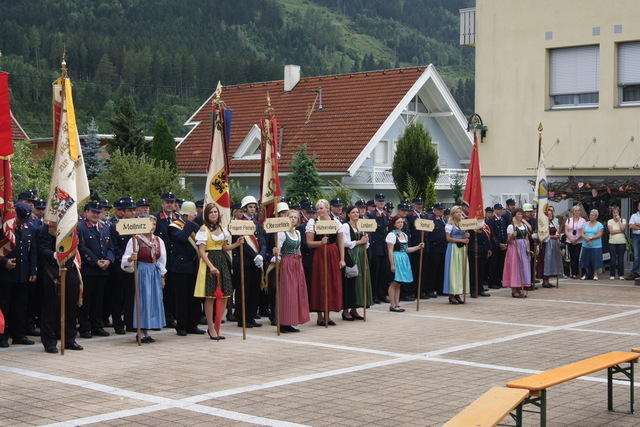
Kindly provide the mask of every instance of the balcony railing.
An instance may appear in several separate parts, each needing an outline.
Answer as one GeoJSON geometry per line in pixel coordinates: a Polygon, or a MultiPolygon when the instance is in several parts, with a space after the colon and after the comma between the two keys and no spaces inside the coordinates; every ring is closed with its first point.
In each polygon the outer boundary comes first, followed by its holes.
{"type": "Polygon", "coordinates": [[[475,23],[475,8],[468,8],[459,10],[460,16],[460,45],[474,47],[475,45],[476,26],[475,23]]]}
{"type": "MultiPolygon", "coordinates": [[[[344,184],[353,188],[367,188],[380,189],[395,188],[395,186],[390,168],[386,167],[375,167],[371,168],[362,168],[353,176],[342,179],[344,184]]],[[[459,176],[461,184],[465,186],[468,169],[451,169],[447,168],[442,170],[435,184],[436,190],[449,190],[454,183],[456,175],[459,176]]]]}

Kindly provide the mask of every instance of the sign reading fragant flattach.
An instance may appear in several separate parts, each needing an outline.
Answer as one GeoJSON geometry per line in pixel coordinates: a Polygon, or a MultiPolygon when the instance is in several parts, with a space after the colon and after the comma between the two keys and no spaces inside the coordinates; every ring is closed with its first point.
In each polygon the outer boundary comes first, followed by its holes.
{"type": "Polygon", "coordinates": [[[230,221],[229,227],[229,231],[231,235],[237,235],[241,236],[254,234],[256,230],[256,227],[253,221],[238,220],[230,221]]]}
{"type": "Polygon", "coordinates": [[[147,234],[151,233],[154,229],[154,222],[151,218],[145,217],[140,218],[120,219],[116,224],[116,231],[121,235],[143,234],[147,234]]]}

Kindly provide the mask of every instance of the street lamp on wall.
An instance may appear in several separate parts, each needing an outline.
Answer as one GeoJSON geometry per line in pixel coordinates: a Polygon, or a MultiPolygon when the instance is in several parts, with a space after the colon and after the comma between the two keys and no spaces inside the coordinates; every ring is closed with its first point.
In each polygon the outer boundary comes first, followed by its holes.
{"type": "Polygon", "coordinates": [[[479,132],[480,136],[480,142],[484,142],[488,128],[483,123],[482,119],[479,114],[474,113],[470,116],[468,120],[467,131],[470,132],[479,132]]]}

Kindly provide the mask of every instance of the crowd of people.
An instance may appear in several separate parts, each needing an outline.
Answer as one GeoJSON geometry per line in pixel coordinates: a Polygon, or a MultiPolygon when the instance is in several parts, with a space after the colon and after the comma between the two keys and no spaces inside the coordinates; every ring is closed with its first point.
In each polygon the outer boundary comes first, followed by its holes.
{"type": "MultiPolygon", "coordinates": [[[[255,222],[255,232],[247,236],[232,236],[222,225],[225,219],[216,205],[180,200],[171,192],[161,195],[161,210],[151,215],[149,202],[124,196],[111,205],[108,201],[88,201],[77,225],[80,261],[65,262],[65,349],[82,350],[75,337],[109,336],[108,327],[117,335],[142,331],[136,338],[145,344],[156,341],[147,331],[174,327],[178,336],[197,334],[218,341],[226,339],[213,324],[222,317],[244,328],[261,327],[260,317],[266,317],[284,333],[300,332],[296,327],[310,321],[310,313],[317,313],[316,325],[335,326],[331,313],[339,313],[343,321],[363,320],[361,308],[387,302],[391,312],[403,312],[400,302],[443,297],[452,305],[465,304],[464,295],[489,297],[488,289],[510,288],[514,298],[524,298],[541,282],[542,287],[553,287],[552,279],[563,275],[597,281],[602,268],[603,234],[608,236],[611,278],[623,278],[627,226],[630,232],[635,258],[630,278],[640,276],[640,207],[627,223],[615,205],[606,226],[599,222],[599,212],[591,209],[587,220],[578,204],[565,216],[556,216],[553,206],[548,208],[549,227],[543,238],[538,234],[535,208],[528,203],[519,208],[513,200],[485,208],[485,219],[476,229],[466,230],[462,223],[469,215],[469,206],[464,202],[447,210],[440,202],[426,208],[421,198],[400,202],[396,208],[380,193],[372,200],[346,204],[341,199],[277,203],[276,215],[290,220],[290,230],[266,234],[259,218],[257,200],[251,195],[232,207],[231,219],[255,222]],[[148,216],[155,225],[148,234],[120,235],[116,228],[118,220],[148,216]],[[316,233],[316,221],[335,221],[335,232],[329,234],[316,233]],[[358,219],[374,220],[377,228],[372,233],[358,230],[358,219]],[[433,220],[433,230],[425,233],[416,228],[417,219],[433,220]],[[240,282],[244,282],[244,307],[241,303],[240,282]],[[279,290],[276,302],[276,270],[279,270],[279,290]]],[[[0,306],[6,321],[6,331],[0,335],[0,347],[35,344],[28,336],[40,336],[46,353],[58,352],[60,271],[55,258],[55,242],[42,218],[46,207],[34,191],[21,192],[15,204],[17,219],[15,250],[0,260],[0,306]]]]}

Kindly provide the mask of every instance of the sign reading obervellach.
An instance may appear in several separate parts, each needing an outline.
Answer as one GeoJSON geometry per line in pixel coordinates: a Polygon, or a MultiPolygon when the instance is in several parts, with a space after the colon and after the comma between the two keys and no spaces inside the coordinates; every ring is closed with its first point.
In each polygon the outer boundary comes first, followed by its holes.
{"type": "Polygon", "coordinates": [[[315,222],[315,234],[335,234],[338,228],[338,224],[333,220],[320,220],[315,222]]]}
{"type": "Polygon", "coordinates": [[[263,224],[265,232],[268,233],[285,232],[290,230],[292,224],[288,216],[283,218],[267,218],[263,224]]]}
{"type": "Polygon", "coordinates": [[[140,218],[120,219],[116,224],[116,231],[121,235],[143,234],[147,234],[152,232],[154,223],[151,218],[145,217],[140,218]]]}
{"type": "Polygon", "coordinates": [[[240,235],[240,236],[253,234],[256,230],[255,224],[251,221],[239,220],[231,220],[229,226],[229,231],[231,235],[240,235]]]}

